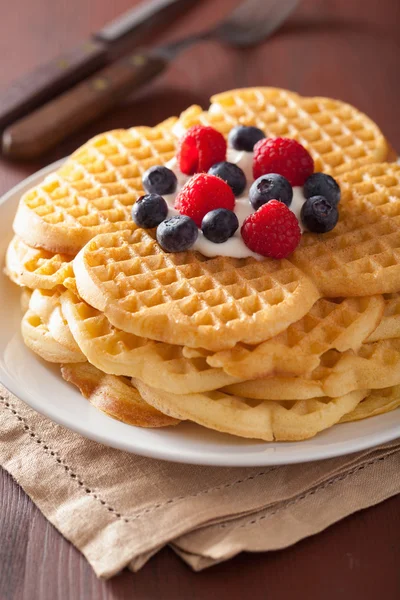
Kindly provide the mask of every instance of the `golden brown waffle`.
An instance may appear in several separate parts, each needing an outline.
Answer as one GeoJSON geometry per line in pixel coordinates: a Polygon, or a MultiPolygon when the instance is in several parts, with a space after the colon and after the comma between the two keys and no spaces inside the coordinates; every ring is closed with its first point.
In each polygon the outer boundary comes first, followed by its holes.
{"type": "Polygon", "coordinates": [[[63,362],[68,363],[76,363],[85,360],[80,351],[76,352],[72,351],[67,347],[57,342],[50,332],[46,323],[36,314],[28,309],[23,318],[21,324],[21,330],[24,342],[28,348],[45,360],[49,362],[59,363],[63,362]]]}
{"type": "Polygon", "coordinates": [[[208,259],[196,253],[165,254],[148,234],[140,230],[100,236],[87,245],[73,262],[80,295],[88,302],[104,312],[115,326],[141,336],[172,343],[215,350],[231,347],[238,341],[253,344],[261,342],[284,330],[287,326],[305,315],[319,295],[330,297],[367,296],[371,294],[392,293],[400,289],[400,263],[396,252],[400,245],[400,217],[387,216],[372,210],[362,214],[351,214],[346,203],[337,228],[325,236],[305,234],[299,247],[288,261],[218,258],[208,259]],[[307,282],[298,271],[290,271],[287,263],[292,263],[309,276],[320,293],[313,291],[311,282],[307,282]]]}
{"type": "Polygon", "coordinates": [[[40,248],[33,248],[29,246],[24,242],[18,236],[14,236],[7,249],[6,258],[5,272],[10,278],[14,282],[21,286],[26,286],[33,289],[51,289],[63,284],[66,278],[73,276],[72,264],[71,261],[73,257],[69,255],[54,254],[40,248]]]}
{"type": "Polygon", "coordinates": [[[258,126],[269,136],[293,137],[308,149],[315,161],[316,171],[323,171],[334,175],[367,163],[381,162],[388,159],[390,149],[382,133],[374,122],[365,115],[350,105],[329,98],[313,97],[303,97],[283,89],[263,87],[233,90],[212,96],[209,111],[204,111],[198,106],[192,106],[181,115],[175,130],[181,133],[193,125],[198,123],[210,125],[227,135],[233,126],[238,124],[258,126]]]}
{"type": "Polygon", "coordinates": [[[118,130],[98,135],[75,152],[57,172],[46,177],[42,183],[25,193],[21,200],[14,223],[14,231],[30,246],[44,248],[55,253],[75,254],[87,241],[97,234],[126,228],[127,223],[131,225],[131,207],[142,192],[141,175],[151,166],[167,162],[175,153],[176,141],[170,130],[176,119],[172,118],[153,128],[139,127],[126,130],[118,130]]]}
{"type": "Polygon", "coordinates": [[[335,228],[323,236],[303,234],[300,246],[289,259],[317,282],[322,295],[329,297],[367,295],[379,293],[394,293],[400,290],[398,277],[400,268],[398,253],[400,246],[400,165],[385,163],[380,165],[370,165],[353,171],[338,178],[343,193],[340,208],[340,220],[335,228]]]}
{"type": "Polygon", "coordinates": [[[198,253],[186,252],[171,254],[164,253],[156,242],[142,228],[137,230],[96,236],[75,258],[73,266],[79,295],[91,305],[104,313],[115,327],[139,336],[175,344],[217,350],[232,347],[237,342],[258,343],[280,332],[307,312],[318,298],[318,293],[312,282],[287,261],[270,260],[236,259],[224,257],[207,258],[198,253]]]}
{"type": "Polygon", "coordinates": [[[295,400],[327,396],[332,397],[338,397],[358,389],[379,389],[400,384],[400,339],[391,339],[373,343],[363,344],[358,352],[348,351],[341,353],[331,349],[321,357],[321,364],[312,372],[310,377],[270,377],[236,384],[224,388],[224,392],[256,399],[281,400],[295,400]]]}
{"type": "Polygon", "coordinates": [[[376,329],[370,334],[366,341],[369,342],[373,342],[385,339],[400,338],[400,293],[392,294],[385,295],[385,307],[383,317],[376,329]]]}
{"type": "Polygon", "coordinates": [[[374,209],[381,213],[396,216],[400,215],[400,164],[396,162],[391,163],[383,163],[366,166],[352,170],[348,173],[342,175],[339,180],[342,192],[342,203],[345,204],[357,205],[361,211],[366,211],[374,209]]]}
{"type": "Polygon", "coordinates": [[[363,342],[376,327],[381,320],[384,309],[384,301],[382,295],[363,298],[348,298],[337,301],[322,299],[316,302],[307,315],[289,327],[279,335],[255,347],[238,344],[232,349],[208,356],[207,361],[212,367],[221,368],[230,375],[244,379],[253,379],[272,374],[298,375],[310,373],[319,365],[321,355],[333,348],[341,352],[351,349],[358,350],[363,342]]]}
{"type": "Polygon", "coordinates": [[[78,387],[84,397],[88,399],[93,406],[112,417],[130,425],[141,427],[164,427],[178,424],[179,420],[167,416],[152,407],[142,400],[138,392],[128,379],[105,374],[86,362],[80,364],[62,365],[61,372],[64,379],[78,387]]]}
{"type": "Polygon", "coordinates": [[[112,326],[104,314],[91,307],[72,293],[68,292],[61,296],[63,314],[67,320],[70,330],[83,353],[89,361],[103,372],[116,375],[134,376],[150,384],[173,393],[189,393],[206,391],[216,389],[240,380],[226,374],[220,369],[215,369],[209,366],[204,357],[189,359],[182,356],[182,347],[169,344],[153,342],[119,330],[112,326]]]}
{"type": "Polygon", "coordinates": [[[308,233],[303,235],[299,247],[288,259],[310,277],[316,284],[322,296],[329,297],[367,296],[372,294],[393,293],[400,289],[400,262],[397,251],[400,247],[400,216],[390,217],[375,211],[365,211],[360,214],[355,210],[351,212],[346,206],[342,206],[339,223],[333,231],[323,236],[308,233]]]}
{"type": "Polygon", "coordinates": [[[29,301],[29,307],[22,320],[21,325],[21,330],[24,341],[27,346],[37,354],[49,362],[62,363],[76,363],[85,361],[86,359],[76,343],[60,311],[59,295],[56,291],[40,290],[34,290],[29,301]]]}
{"type": "Polygon", "coordinates": [[[400,407],[400,385],[373,391],[361,402],[357,405],[355,409],[342,417],[340,422],[350,422],[367,418],[388,412],[400,407]]]}
{"type": "Polygon", "coordinates": [[[355,391],[339,398],[325,398],[282,403],[271,401],[259,401],[228,395],[220,391],[210,392],[202,394],[178,395],[165,392],[150,387],[137,380],[133,380],[143,399],[164,413],[176,418],[190,420],[211,429],[243,437],[260,439],[268,441],[290,441],[307,439],[338,422],[342,416],[355,409],[361,400],[368,395],[368,391],[355,391]]]}
{"type": "Polygon", "coordinates": [[[173,117],[153,128],[143,127],[113,131],[97,136],[73,154],[61,168],[23,196],[14,223],[15,232],[29,245],[44,248],[55,253],[75,254],[87,241],[99,233],[124,229],[130,218],[132,204],[142,192],[141,174],[150,166],[167,162],[175,153],[177,139],[172,130],[179,134],[186,128],[198,122],[209,123],[226,134],[237,123],[257,125],[271,135],[283,135],[297,138],[313,155],[317,169],[336,174],[362,164],[382,161],[388,158],[389,149],[384,137],[376,125],[356,109],[339,101],[323,98],[303,98],[293,93],[273,88],[252,88],[232,91],[214,97],[209,112],[203,112],[197,107],[191,107],[181,117],[178,123],[173,117]]]}

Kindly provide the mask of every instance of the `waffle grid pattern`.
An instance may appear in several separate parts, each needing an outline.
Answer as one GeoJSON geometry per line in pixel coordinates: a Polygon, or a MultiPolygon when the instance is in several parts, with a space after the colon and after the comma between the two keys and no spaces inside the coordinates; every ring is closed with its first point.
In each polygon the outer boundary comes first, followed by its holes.
{"type": "Polygon", "coordinates": [[[22,207],[17,214],[14,226],[17,233],[29,243],[42,246],[54,251],[63,246],[74,253],[92,237],[98,233],[123,229],[132,225],[130,214],[132,205],[143,192],[141,177],[144,171],[155,164],[163,164],[175,155],[175,139],[170,130],[170,126],[166,123],[153,128],[143,127],[112,131],[96,137],[74,153],[66,163],[55,173],[48,176],[42,183],[26,193],[22,199],[22,207]],[[35,232],[27,231],[34,214],[41,220],[35,232]],[[79,234],[76,243],[70,236],[75,233],[79,234]],[[53,232],[48,240],[45,234],[49,231],[53,232]],[[37,235],[36,243],[32,243],[32,236],[37,235]],[[56,231],[59,238],[52,242],[56,231]],[[40,225],[44,227],[41,240],[40,225]]]}
{"type": "Polygon", "coordinates": [[[342,201],[352,205],[356,204],[361,210],[372,210],[392,216],[400,216],[400,164],[396,163],[383,163],[361,168],[342,175],[340,179],[342,191],[342,201]]]}
{"type": "Polygon", "coordinates": [[[374,212],[368,215],[352,214],[344,208],[337,228],[323,238],[310,234],[305,234],[299,247],[289,259],[312,278],[317,284],[322,295],[327,297],[350,296],[366,296],[371,294],[392,293],[398,291],[400,278],[400,217],[390,217],[374,212]]]}
{"type": "Polygon", "coordinates": [[[377,389],[400,384],[400,338],[391,340],[384,340],[374,343],[363,344],[358,352],[348,351],[341,353],[335,350],[330,350],[322,355],[320,365],[313,371],[309,377],[273,377],[255,380],[231,385],[225,388],[225,392],[259,400],[285,400],[304,399],[327,396],[336,397],[344,395],[358,389],[377,389]]]}
{"type": "Polygon", "coordinates": [[[161,251],[157,243],[142,229],[99,237],[90,242],[74,263],[75,274],[80,295],[91,304],[104,311],[115,326],[140,335],[195,347],[199,346],[212,350],[232,346],[239,340],[256,343],[282,331],[289,324],[304,315],[319,296],[313,285],[290,262],[268,260],[260,262],[251,259],[235,259],[223,257],[207,258],[198,253],[188,252],[169,255],[161,251]],[[108,297],[103,306],[98,293],[91,297],[87,292],[85,283],[88,272],[95,282],[100,293],[108,297]],[[164,329],[155,333],[152,326],[157,325],[157,316],[162,317],[164,329]],[[301,304],[292,302],[294,294],[301,299],[301,304]]]}
{"type": "Polygon", "coordinates": [[[19,285],[26,286],[33,289],[52,289],[63,284],[66,278],[73,276],[72,264],[71,261],[73,257],[65,254],[55,254],[39,248],[32,248],[23,242],[18,236],[14,236],[8,247],[6,257],[6,271],[12,280],[19,285]]]}
{"type": "Polygon", "coordinates": [[[320,298],[303,318],[289,326],[286,330],[277,336],[255,347],[239,344],[230,350],[212,355],[207,358],[208,363],[215,367],[221,367],[229,374],[246,379],[261,377],[274,373],[293,375],[304,375],[313,371],[319,364],[321,355],[333,347],[343,352],[351,348],[357,351],[365,339],[375,328],[380,320],[384,309],[384,301],[382,296],[361,298],[347,298],[337,301],[320,298]]]}
{"type": "Polygon", "coordinates": [[[169,344],[153,342],[119,330],[111,325],[105,315],[70,293],[64,293],[61,299],[63,313],[78,345],[91,363],[106,373],[135,377],[169,391],[180,394],[206,391],[224,386],[238,380],[226,374],[221,370],[210,367],[203,357],[188,359],[182,355],[182,347],[169,344]]]}
{"type": "Polygon", "coordinates": [[[253,88],[241,90],[234,90],[211,97],[211,105],[208,111],[202,111],[200,107],[191,107],[180,116],[179,125],[185,130],[197,123],[210,125],[227,135],[232,127],[238,124],[258,126],[269,135],[295,138],[311,152],[316,164],[316,169],[336,174],[348,170],[349,166],[386,160],[388,152],[387,144],[378,127],[363,114],[351,106],[328,98],[306,98],[284,90],[269,88],[253,88]]]}

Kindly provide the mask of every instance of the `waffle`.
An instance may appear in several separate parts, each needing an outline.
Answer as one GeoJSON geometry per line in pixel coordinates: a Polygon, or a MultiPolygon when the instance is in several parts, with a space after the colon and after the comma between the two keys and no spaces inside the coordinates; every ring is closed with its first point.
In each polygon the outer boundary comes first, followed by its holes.
{"type": "Polygon", "coordinates": [[[235,384],[224,388],[225,392],[254,399],[283,400],[294,400],[328,396],[337,397],[358,389],[379,389],[400,384],[400,339],[391,339],[373,343],[363,344],[358,352],[348,351],[341,353],[334,350],[329,351],[322,356],[320,365],[314,370],[309,378],[301,377],[271,377],[235,384]]]}
{"type": "Polygon", "coordinates": [[[22,320],[21,325],[21,330],[24,341],[27,346],[46,361],[58,363],[76,363],[85,361],[86,359],[76,343],[60,311],[59,296],[57,292],[38,290],[34,290],[29,301],[29,307],[22,320]]]}
{"type": "Polygon", "coordinates": [[[62,310],[71,331],[82,352],[90,362],[103,372],[116,375],[134,376],[152,385],[173,393],[188,393],[201,392],[216,389],[240,380],[226,374],[220,369],[215,369],[209,366],[204,358],[186,359],[182,354],[182,346],[153,342],[119,330],[112,326],[104,314],[91,307],[71,292],[67,292],[61,296],[62,310]]]}
{"type": "Polygon", "coordinates": [[[21,200],[14,222],[14,231],[30,246],[44,248],[54,253],[75,254],[88,241],[97,234],[122,229],[131,224],[131,206],[142,193],[141,174],[151,166],[167,162],[175,153],[176,141],[170,130],[176,119],[170,119],[153,128],[141,127],[124,130],[118,130],[98,135],[79,149],[54,173],[47,176],[42,183],[25,193],[21,200]]]}
{"type": "Polygon", "coordinates": [[[291,441],[308,439],[336,423],[346,414],[354,410],[361,400],[368,395],[368,391],[354,391],[342,397],[315,399],[282,403],[271,401],[256,401],[237,396],[228,395],[220,391],[209,392],[205,394],[177,395],[152,388],[137,380],[133,380],[143,399],[163,413],[179,419],[193,421],[208,428],[242,437],[261,439],[267,441],[291,441]]]}
{"type": "Polygon", "coordinates": [[[321,355],[333,348],[341,352],[351,349],[358,350],[370,333],[374,331],[381,319],[384,309],[384,301],[382,295],[363,298],[348,298],[337,301],[320,299],[301,320],[291,325],[279,335],[253,348],[239,343],[233,349],[208,356],[207,361],[211,366],[224,369],[226,373],[244,379],[256,379],[270,374],[303,375],[311,372],[319,365],[321,355]]]}
{"type": "Polygon", "coordinates": [[[393,163],[381,163],[354,169],[348,173],[344,174],[340,177],[340,182],[342,193],[342,203],[356,205],[363,211],[367,211],[373,209],[381,213],[397,217],[400,213],[400,165],[397,161],[393,163]]]}
{"type": "Polygon", "coordinates": [[[400,386],[398,385],[392,387],[371,391],[367,398],[357,405],[355,409],[341,418],[340,422],[350,422],[359,420],[386,413],[400,407],[400,386]]]}
{"type": "Polygon", "coordinates": [[[400,245],[400,217],[385,215],[373,210],[361,214],[352,214],[351,203],[345,205],[337,228],[325,236],[305,234],[299,247],[287,261],[217,258],[209,259],[193,252],[166,255],[149,235],[141,230],[99,236],[86,246],[73,263],[80,295],[89,303],[106,313],[111,322],[119,328],[152,339],[216,351],[231,347],[237,342],[257,344],[279,333],[304,316],[319,296],[332,297],[365,296],[376,294],[397,292],[400,287],[400,264],[396,252],[400,245]],[[311,279],[315,286],[305,280],[301,271],[311,279]],[[300,270],[290,271],[290,263],[300,270]]]}
{"type": "Polygon", "coordinates": [[[62,365],[61,372],[64,379],[78,387],[84,397],[88,399],[93,406],[112,417],[130,425],[155,428],[176,425],[179,421],[160,412],[142,400],[138,392],[128,379],[105,374],[86,362],[81,364],[62,365]]]}
{"type": "Polygon", "coordinates": [[[55,253],[75,254],[88,240],[100,233],[124,229],[129,220],[132,204],[142,192],[141,174],[150,166],[167,162],[175,153],[177,139],[173,132],[180,134],[189,126],[199,122],[209,123],[226,134],[237,123],[258,125],[268,134],[295,137],[309,150],[315,159],[316,169],[336,174],[366,163],[378,162],[388,158],[389,148],[384,137],[376,125],[356,109],[339,101],[321,98],[303,98],[294,93],[272,88],[253,88],[227,92],[214,97],[209,112],[202,112],[199,107],[192,107],[183,114],[178,122],[173,117],[153,128],[143,127],[113,131],[97,136],[75,152],[61,168],[23,196],[14,223],[14,230],[28,245],[44,248],[55,253]]]}
{"type": "Polygon", "coordinates": [[[204,111],[198,106],[192,106],[181,115],[174,129],[180,134],[191,126],[199,123],[210,125],[226,135],[237,124],[258,126],[269,136],[293,137],[308,149],[315,162],[316,171],[322,171],[335,175],[364,164],[385,161],[391,156],[391,150],[379,128],[365,115],[353,107],[340,101],[327,98],[315,97],[306,98],[282,89],[272,88],[249,88],[229,91],[213,96],[208,111],[204,111]]]}
{"type": "Polygon", "coordinates": [[[370,334],[366,341],[369,342],[373,342],[385,339],[400,338],[400,293],[392,294],[385,295],[385,307],[383,317],[376,329],[370,334]]]}
{"type": "Polygon", "coordinates": [[[50,332],[46,323],[36,314],[32,311],[28,310],[23,317],[21,324],[21,331],[24,342],[28,348],[37,354],[42,358],[48,362],[59,363],[63,362],[68,363],[74,363],[79,362],[83,359],[80,351],[76,352],[72,351],[67,347],[57,342],[50,332]]]}
{"type": "Polygon", "coordinates": [[[400,262],[398,256],[400,245],[400,216],[387,216],[373,210],[361,212],[344,204],[341,209],[339,222],[335,229],[323,236],[307,233],[303,235],[300,245],[288,260],[300,269],[314,281],[323,297],[332,297],[365,296],[386,293],[396,293],[400,288],[400,262]]]}
{"type": "Polygon", "coordinates": [[[145,230],[137,230],[96,236],[75,258],[73,265],[79,295],[91,305],[104,313],[115,327],[139,336],[174,344],[218,350],[234,346],[236,342],[258,343],[280,332],[307,312],[318,298],[318,293],[314,285],[287,261],[243,259],[217,257],[210,259],[193,252],[166,254],[145,230]]]}
{"type": "Polygon", "coordinates": [[[51,290],[40,290],[38,289],[33,291],[29,303],[29,309],[36,315],[40,317],[43,323],[47,326],[49,333],[54,339],[57,342],[71,351],[82,361],[85,359],[72,335],[68,325],[61,312],[60,297],[59,291],[51,290]]]}
{"type": "Polygon", "coordinates": [[[29,246],[24,242],[18,236],[14,236],[7,249],[6,258],[5,272],[14,283],[34,289],[38,288],[43,289],[51,289],[63,284],[64,280],[68,277],[73,276],[72,265],[71,261],[73,257],[68,255],[54,254],[40,248],[33,248],[29,246]]]}

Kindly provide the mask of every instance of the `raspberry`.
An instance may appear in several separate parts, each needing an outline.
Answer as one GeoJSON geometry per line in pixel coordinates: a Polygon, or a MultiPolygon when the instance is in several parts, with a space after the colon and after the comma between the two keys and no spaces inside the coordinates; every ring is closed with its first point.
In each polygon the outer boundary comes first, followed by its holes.
{"type": "Polygon", "coordinates": [[[289,181],[292,186],[303,186],[306,180],[314,171],[314,162],[308,151],[294,139],[277,137],[260,140],[254,147],[253,170],[255,180],[264,174],[275,173],[282,175],[289,181]]]}
{"type": "Polygon", "coordinates": [[[261,255],[278,259],[285,258],[291,254],[299,244],[301,237],[301,231],[296,217],[285,204],[276,200],[273,200],[263,205],[254,213],[245,219],[241,229],[241,234],[245,244],[251,250],[261,255]]]}
{"type": "Polygon", "coordinates": [[[199,125],[193,125],[185,134],[180,141],[177,154],[177,159],[180,170],[184,173],[190,175],[199,172],[207,172],[211,166],[219,162],[225,161],[226,157],[227,145],[223,135],[211,127],[199,125]]]}
{"type": "Polygon", "coordinates": [[[235,205],[235,198],[232,190],[228,184],[218,177],[203,173],[199,173],[190,179],[180,191],[175,200],[175,207],[180,213],[191,217],[195,222],[199,228],[205,215],[212,210],[219,208],[224,208],[229,210],[233,210],[235,205]]]}

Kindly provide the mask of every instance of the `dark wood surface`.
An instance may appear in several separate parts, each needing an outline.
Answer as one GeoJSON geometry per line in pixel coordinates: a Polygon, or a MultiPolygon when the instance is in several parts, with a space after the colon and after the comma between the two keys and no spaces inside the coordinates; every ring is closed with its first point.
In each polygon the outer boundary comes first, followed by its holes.
{"type": "MultiPolygon", "coordinates": [[[[399,600],[400,596],[400,496],[352,516],[322,533],[281,552],[257,555],[245,555],[195,575],[169,550],[164,550],[135,575],[126,571],[109,582],[98,581],[86,561],[43,517],[8,474],[0,472],[0,600],[110,599],[167,600],[218,598],[241,599],[248,596],[254,599],[325,599],[399,600]]],[[[304,0],[296,13],[278,34],[258,48],[239,52],[210,42],[189,50],[177,60],[167,73],[115,111],[75,135],[39,161],[17,164],[0,159],[0,194],[37,169],[69,153],[90,136],[109,128],[139,124],[153,124],[195,102],[205,105],[212,93],[235,87],[262,84],[289,88],[308,95],[328,95],[353,103],[377,121],[395,148],[400,151],[400,82],[399,73],[400,39],[400,0],[304,0]]],[[[3,0],[0,23],[0,85],[6,85],[41,61],[50,59],[134,4],[132,0],[14,0],[6,5],[3,0]]],[[[153,42],[201,29],[238,3],[233,0],[202,0],[196,9],[182,18],[167,32],[157,34],[153,42]]]]}

